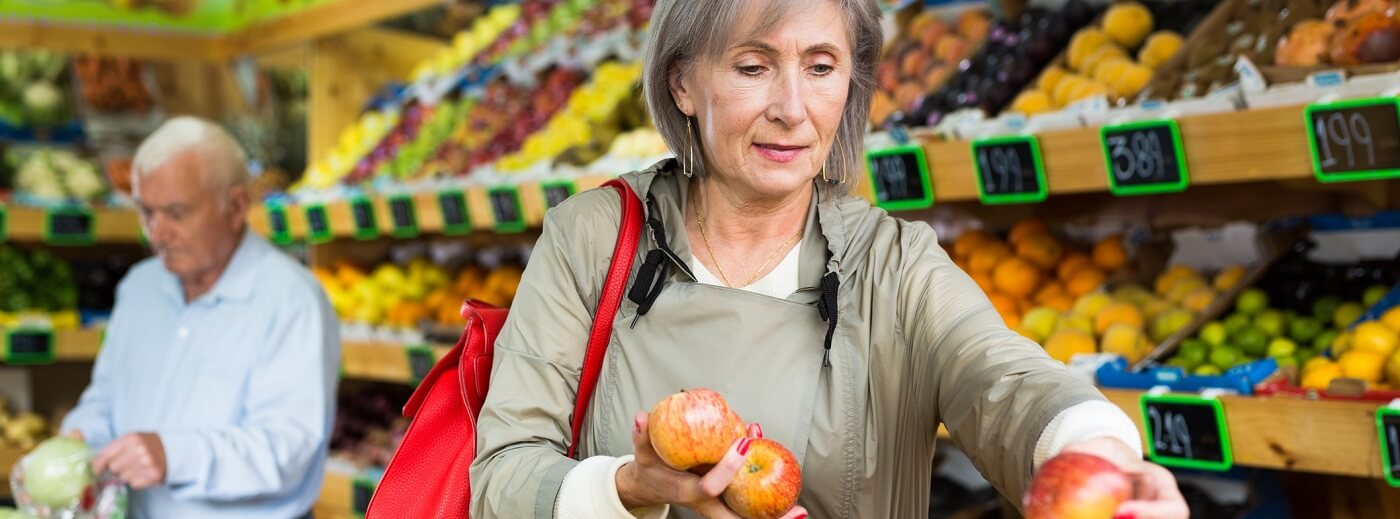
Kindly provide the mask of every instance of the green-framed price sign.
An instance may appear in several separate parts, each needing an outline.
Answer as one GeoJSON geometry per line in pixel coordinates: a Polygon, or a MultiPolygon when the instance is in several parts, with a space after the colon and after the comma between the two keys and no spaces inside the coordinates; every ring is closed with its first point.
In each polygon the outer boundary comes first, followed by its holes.
{"type": "Polygon", "coordinates": [[[54,332],[48,328],[20,328],[3,330],[5,362],[12,365],[38,365],[53,364],[56,359],[56,342],[54,332]]]}
{"type": "Polygon", "coordinates": [[[328,242],[333,239],[333,233],[327,208],[324,204],[318,203],[305,206],[305,216],[307,221],[308,231],[308,241],[314,244],[319,244],[328,242]]]}
{"type": "Polygon", "coordinates": [[[438,192],[437,196],[442,222],[442,233],[448,235],[462,235],[470,233],[472,229],[472,222],[464,190],[444,190],[438,192]]]}
{"type": "Polygon", "coordinates": [[[64,245],[83,246],[95,244],[97,220],[96,214],[86,207],[70,207],[52,208],[46,211],[44,233],[45,242],[52,245],[64,245]]]}
{"type": "Polygon", "coordinates": [[[377,488],[377,481],[372,480],[360,477],[352,480],[350,497],[351,499],[350,508],[352,513],[355,517],[364,518],[369,505],[377,488]]]}
{"type": "Polygon", "coordinates": [[[415,345],[406,347],[407,362],[410,379],[416,385],[426,378],[436,362],[432,351],[429,347],[421,345],[415,345]]]}
{"type": "Polygon", "coordinates": [[[1032,136],[1007,136],[973,141],[971,145],[974,167],[981,202],[989,205],[1043,202],[1048,197],[1048,188],[1038,140],[1032,136]]]}
{"type": "Polygon", "coordinates": [[[523,232],[526,228],[518,189],[514,186],[498,186],[488,190],[488,196],[493,217],[493,228],[499,233],[516,233],[523,232]]]}
{"type": "Polygon", "coordinates": [[[1400,178],[1400,98],[1370,98],[1324,103],[1316,103],[1304,108],[1314,175],[1321,182],[1338,182],[1400,178]]]}
{"type": "Polygon", "coordinates": [[[1099,129],[1110,191],[1117,196],[1171,193],[1184,191],[1190,184],[1185,152],[1178,123],[1170,118],[1106,126],[1099,129]]]}
{"type": "Polygon", "coordinates": [[[270,203],[265,206],[268,221],[269,231],[269,237],[272,242],[283,245],[291,244],[292,240],[290,229],[290,224],[286,207],[279,203],[270,203]]]}
{"type": "Polygon", "coordinates": [[[568,181],[553,181],[542,183],[541,186],[542,194],[546,209],[555,207],[577,192],[577,188],[574,182],[568,181]]]}
{"type": "Polygon", "coordinates": [[[1393,487],[1400,487],[1400,409],[1384,406],[1379,408],[1376,413],[1376,421],[1381,453],[1382,473],[1387,482],[1393,487]]]}
{"type": "Polygon", "coordinates": [[[934,192],[923,147],[915,145],[907,145],[898,147],[869,151],[866,155],[868,169],[875,197],[875,205],[888,210],[913,210],[931,207],[934,201],[934,192]]]}
{"type": "Polygon", "coordinates": [[[9,216],[7,210],[7,206],[3,204],[0,204],[0,244],[8,240],[8,234],[9,216]]]}
{"type": "Polygon", "coordinates": [[[389,210],[391,226],[391,235],[397,238],[412,238],[419,235],[418,219],[413,197],[409,195],[397,195],[388,197],[387,201],[389,210]]]}
{"type": "Polygon", "coordinates": [[[1146,393],[1141,396],[1140,403],[1145,431],[1148,458],[1163,466],[1218,471],[1229,470],[1233,465],[1233,457],[1228,429],[1222,405],[1218,399],[1192,395],[1170,394],[1157,395],[1146,393]]]}
{"type": "Polygon", "coordinates": [[[380,234],[373,200],[364,196],[356,196],[349,201],[353,231],[353,237],[358,240],[372,240],[378,238],[380,234]]]}

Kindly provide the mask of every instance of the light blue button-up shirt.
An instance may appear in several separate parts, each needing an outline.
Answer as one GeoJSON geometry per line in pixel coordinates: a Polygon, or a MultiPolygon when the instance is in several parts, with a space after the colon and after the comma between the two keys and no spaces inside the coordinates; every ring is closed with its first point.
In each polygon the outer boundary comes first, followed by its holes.
{"type": "Polygon", "coordinates": [[[312,508],[321,487],[338,381],[340,350],[337,319],[319,284],[306,269],[253,233],[247,232],[222,276],[210,291],[187,305],[179,281],[154,257],[135,266],[119,285],[115,309],[93,372],[93,380],[63,424],[64,430],[79,430],[95,450],[128,433],[154,432],[162,439],[167,459],[167,484],[131,494],[131,516],[138,519],[299,518],[312,508]]]}

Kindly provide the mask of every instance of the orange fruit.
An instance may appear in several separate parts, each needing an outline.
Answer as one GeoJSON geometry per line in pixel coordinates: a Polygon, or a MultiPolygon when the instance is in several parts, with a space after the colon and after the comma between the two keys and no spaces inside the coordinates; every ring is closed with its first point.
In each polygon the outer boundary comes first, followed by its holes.
{"type": "Polygon", "coordinates": [[[1017,255],[1028,260],[1039,268],[1047,270],[1054,269],[1057,263],[1063,254],[1063,247],[1052,237],[1043,234],[1030,236],[1016,243],[1016,251],[1017,255]]]}
{"type": "Polygon", "coordinates": [[[1144,318],[1141,311],[1135,306],[1127,303],[1111,303],[1098,312],[1095,318],[1095,331],[1101,335],[1110,327],[1116,324],[1126,324],[1141,329],[1144,324],[1144,318]]]}
{"type": "Polygon", "coordinates": [[[1376,383],[1382,380],[1385,356],[1371,351],[1353,350],[1343,354],[1338,362],[1345,377],[1360,379],[1370,383],[1376,383]]]}
{"type": "Polygon", "coordinates": [[[1044,348],[1051,357],[1064,363],[1068,363],[1073,356],[1081,354],[1092,354],[1098,351],[1093,337],[1086,333],[1072,329],[1063,329],[1055,332],[1045,341],[1044,348]]]}
{"type": "Polygon", "coordinates": [[[970,256],[968,262],[969,269],[973,272],[990,272],[1001,262],[1005,259],[1011,257],[1011,251],[1006,245],[998,241],[988,241],[976,247],[970,256]]]}
{"type": "Polygon", "coordinates": [[[1068,295],[1063,286],[1058,282],[1054,280],[1048,280],[1038,289],[1032,299],[1037,303],[1043,303],[1044,301],[1055,297],[1068,295]]]}
{"type": "Polygon", "coordinates": [[[975,250],[977,246],[994,239],[984,231],[975,229],[966,231],[961,234],[954,240],[952,248],[955,257],[966,258],[975,250]]]}
{"type": "Polygon", "coordinates": [[[1092,261],[1088,255],[1081,252],[1075,251],[1064,255],[1060,261],[1056,269],[1056,276],[1062,281],[1068,281],[1073,274],[1080,268],[1093,265],[1092,261]]]}
{"type": "Polygon", "coordinates": [[[1006,323],[1008,327],[1014,327],[1019,326],[1020,318],[1020,307],[1015,299],[1007,295],[995,292],[988,292],[987,296],[997,311],[1006,323]]]}
{"type": "Polygon", "coordinates": [[[1067,313],[1072,310],[1074,303],[1074,299],[1067,294],[1059,294],[1039,302],[1039,303],[1047,307],[1054,309],[1063,313],[1067,313]]]}
{"type": "Polygon", "coordinates": [[[991,293],[995,290],[993,281],[993,277],[991,273],[986,271],[973,271],[968,273],[974,281],[984,293],[991,293]]]}
{"type": "Polygon", "coordinates": [[[1092,258],[1094,263],[1104,270],[1111,272],[1123,267],[1127,262],[1126,252],[1123,247],[1121,237],[1114,235],[1101,240],[1093,247],[1092,258]]]}
{"type": "Polygon", "coordinates": [[[1073,273],[1065,283],[1066,290],[1069,295],[1076,297],[1082,296],[1098,289],[1103,283],[1105,279],[1104,273],[1094,266],[1084,266],[1073,273]]]}
{"type": "Polygon", "coordinates": [[[1028,218],[1019,221],[1012,226],[1008,235],[1007,241],[1014,245],[1031,236],[1036,235],[1049,235],[1047,226],[1041,221],[1028,218]]]}
{"type": "Polygon", "coordinates": [[[1041,276],[1039,270],[1032,264],[1024,259],[1017,257],[1011,257],[998,264],[993,273],[994,284],[998,291],[1013,296],[1024,298],[1032,295],[1039,285],[1041,276]]]}

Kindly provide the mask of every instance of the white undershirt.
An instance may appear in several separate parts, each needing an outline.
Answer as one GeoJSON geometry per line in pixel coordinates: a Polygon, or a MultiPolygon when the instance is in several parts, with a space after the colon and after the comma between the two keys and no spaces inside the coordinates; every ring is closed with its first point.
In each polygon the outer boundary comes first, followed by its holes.
{"type": "MultiPolygon", "coordinates": [[[[798,272],[801,244],[798,244],[779,263],[776,267],[763,277],[748,286],[735,288],[749,292],[761,294],[780,299],[785,299],[799,289],[799,277],[798,272]]],[[[725,286],[722,280],[708,270],[696,256],[692,255],[690,261],[690,265],[698,283],[716,286],[725,286]]]]}

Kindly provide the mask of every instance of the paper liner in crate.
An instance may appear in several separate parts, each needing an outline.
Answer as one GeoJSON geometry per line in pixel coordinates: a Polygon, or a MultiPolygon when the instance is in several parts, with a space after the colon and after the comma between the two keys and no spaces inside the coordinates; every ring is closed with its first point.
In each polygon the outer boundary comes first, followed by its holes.
{"type": "Polygon", "coordinates": [[[1106,388],[1131,389],[1145,390],[1163,385],[1173,391],[1186,392],[1195,392],[1207,389],[1218,389],[1230,391],[1243,395],[1253,395],[1257,385],[1269,379],[1278,369],[1277,363],[1271,357],[1234,367],[1217,376],[1205,376],[1191,375],[1179,367],[1154,367],[1130,371],[1125,359],[1119,358],[1100,367],[1096,374],[1099,385],[1106,388]]]}
{"type": "Polygon", "coordinates": [[[127,515],[128,488],[112,475],[94,476],[91,472],[92,453],[82,441],[66,438],[53,438],[42,443],[31,453],[21,458],[11,471],[10,482],[15,502],[21,511],[38,519],[125,519],[127,515]]]}

